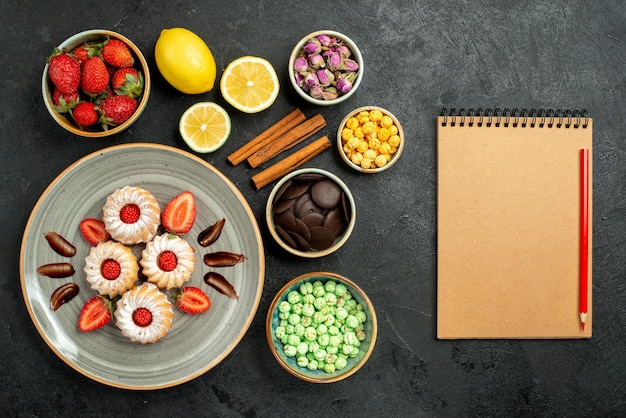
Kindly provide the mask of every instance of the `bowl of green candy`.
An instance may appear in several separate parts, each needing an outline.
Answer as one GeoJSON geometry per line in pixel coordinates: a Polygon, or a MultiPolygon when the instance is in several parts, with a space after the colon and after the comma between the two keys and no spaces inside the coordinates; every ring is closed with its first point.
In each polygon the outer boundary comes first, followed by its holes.
{"type": "Polygon", "coordinates": [[[294,278],[282,287],[271,303],[266,320],[266,334],[270,349],[276,360],[289,373],[305,381],[316,383],[330,383],[342,380],[356,373],[368,360],[374,348],[377,336],[377,319],[373,305],[362,289],[348,278],[329,272],[312,272],[294,278]]]}

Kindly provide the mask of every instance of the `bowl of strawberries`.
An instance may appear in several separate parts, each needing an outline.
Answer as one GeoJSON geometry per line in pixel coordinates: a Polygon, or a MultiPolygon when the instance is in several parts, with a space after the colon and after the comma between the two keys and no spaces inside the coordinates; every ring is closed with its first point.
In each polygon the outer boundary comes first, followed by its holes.
{"type": "Polygon", "coordinates": [[[53,49],[52,53],[47,57],[42,78],[42,92],[45,104],[52,118],[65,129],[77,135],[85,137],[104,137],[118,133],[129,127],[139,117],[146,105],[149,97],[151,82],[147,61],[138,47],[126,37],[110,30],[95,29],[81,32],[72,36],[53,49]]]}

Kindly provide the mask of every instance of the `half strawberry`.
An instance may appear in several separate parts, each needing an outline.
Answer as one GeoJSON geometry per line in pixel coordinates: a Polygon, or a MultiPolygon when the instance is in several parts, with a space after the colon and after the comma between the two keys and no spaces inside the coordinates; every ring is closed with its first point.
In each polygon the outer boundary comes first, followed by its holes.
{"type": "Polygon", "coordinates": [[[199,288],[192,286],[187,286],[174,292],[172,296],[176,302],[178,308],[184,312],[191,314],[198,314],[207,311],[211,306],[211,302],[208,296],[199,288]]]}
{"type": "Polygon", "coordinates": [[[190,231],[194,223],[196,215],[196,207],[194,195],[189,191],[185,191],[172,199],[165,207],[161,215],[161,220],[164,227],[168,232],[175,234],[183,234],[190,231]]]}
{"type": "Polygon", "coordinates": [[[104,222],[98,219],[92,218],[84,218],[80,223],[79,227],[82,235],[89,244],[93,246],[97,246],[101,242],[107,241],[111,238],[109,233],[106,230],[104,222]]]}
{"type": "Polygon", "coordinates": [[[85,303],[79,315],[78,322],[78,327],[81,332],[88,332],[100,328],[109,323],[112,317],[113,306],[110,300],[103,296],[94,296],[85,303]]]}

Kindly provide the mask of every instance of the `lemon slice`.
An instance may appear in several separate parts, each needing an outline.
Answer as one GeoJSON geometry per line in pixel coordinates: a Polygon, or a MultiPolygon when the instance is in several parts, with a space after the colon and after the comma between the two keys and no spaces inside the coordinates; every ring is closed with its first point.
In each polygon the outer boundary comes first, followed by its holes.
{"type": "Polygon", "coordinates": [[[212,102],[199,102],[189,107],[183,114],[180,119],[179,128],[180,133],[183,139],[192,150],[199,153],[209,153],[217,150],[225,143],[229,136],[231,131],[231,122],[228,113],[220,106],[212,102]]]}
{"type": "Polygon", "coordinates": [[[279,81],[276,72],[271,63],[264,59],[259,57],[249,56],[244,56],[234,60],[226,67],[220,81],[220,88],[222,95],[227,102],[240,111],[247,113],[256,113],[268,108],[273,104],[277,97],[279,90],[279,81]]]}

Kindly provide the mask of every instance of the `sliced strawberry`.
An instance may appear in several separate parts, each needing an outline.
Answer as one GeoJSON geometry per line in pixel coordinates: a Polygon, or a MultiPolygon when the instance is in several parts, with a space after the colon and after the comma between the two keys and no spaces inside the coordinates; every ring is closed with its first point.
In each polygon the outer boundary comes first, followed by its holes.
{"type": "Polygon", "coordinates": [[[211,302],[208,296],[199,288],[192,286],[187,286],[174,293],[173,296],[179,309],[190,314],[198,314],[207,311],[211,306],[211,302]]]}
{"type": "Polygon", "coordinates": [[[107,241],[111,238],[109,233],[106,231],[104,222],[98,219],[92,218],[86,218],[81,221],[80,225],[80,229],[81,233],[88,243],[93,246],[97,246],[101,242],[107,241]]]}
{"type": "Polygon", "coordinates": [[[176,234],[183,234],[191,230],[196,216],[196,207],[194,195],[189,191],[185,191],[174,198],[167,204],[162,213],[161,218],[164,228],[171,233],[176,234]]]}
{"type": "Polygon", "coordinates": [[[81,332],[88,332],[102,327],[110,321],[112,317],[112,303],[108,298],[101,296],[94,296],[85,303],[79,315],[78,322],[78,327],[81,332]]]}

